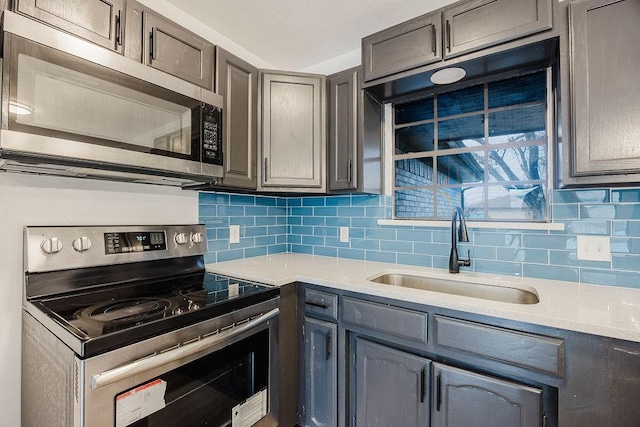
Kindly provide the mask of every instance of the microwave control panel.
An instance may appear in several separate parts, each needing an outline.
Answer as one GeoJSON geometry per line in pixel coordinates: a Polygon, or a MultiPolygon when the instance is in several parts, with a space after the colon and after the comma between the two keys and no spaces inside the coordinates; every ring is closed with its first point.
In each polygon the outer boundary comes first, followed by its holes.
{"type": "Polygon", "coordinates": [[[201,149],[202,157],[202,162],[206,163],[222,165],[222,110],[218,107],[207,104],[203,104],[202,109],[201,149]]]}

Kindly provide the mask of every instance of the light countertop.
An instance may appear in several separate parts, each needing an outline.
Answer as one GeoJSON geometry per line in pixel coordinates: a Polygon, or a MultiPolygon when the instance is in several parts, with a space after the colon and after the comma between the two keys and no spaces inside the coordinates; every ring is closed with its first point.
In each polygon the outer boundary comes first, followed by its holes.
{"type": "Polygon", "coordinates": [[[296,281],[405,301],[553,327],[632,341],[640,342],[640,290],[616,287],[478,273],[464,272],[450,275],[447,270],[338,258],[290,253],[272,255],[208,264],[207,270],[216,273],[278,286],[296,281]],[[390,272],[415,274],[451,280],[468,281],[534,290],[541,302],[535,304],[515,304],[413,289],[375,283],[366,279],[390,272]]]}

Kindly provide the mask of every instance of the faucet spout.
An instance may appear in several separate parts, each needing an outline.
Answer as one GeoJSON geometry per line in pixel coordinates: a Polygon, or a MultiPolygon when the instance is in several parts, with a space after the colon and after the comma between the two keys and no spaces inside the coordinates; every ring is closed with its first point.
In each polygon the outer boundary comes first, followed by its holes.
{"type": "Polygon", "coordinates": [[[468,242],[469,240],[463,211],[461,207],[455,207],[452,217],[451,230],[451,250],[449,260],[449,272],[454,274],[459,273],[460,266],[464,266],[467,267],[471,265],[470,252],[469,250],[467,259],[464,259],[459,257],[457,250],[457,242],[468,242]],[[456,227],[456,224],[459,219],[459,228],[456,227]]]}

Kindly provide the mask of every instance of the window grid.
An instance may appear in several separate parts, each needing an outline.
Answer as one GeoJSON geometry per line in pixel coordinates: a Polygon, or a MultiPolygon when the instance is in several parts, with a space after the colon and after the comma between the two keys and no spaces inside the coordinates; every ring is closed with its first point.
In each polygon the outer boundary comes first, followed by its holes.
{"type": "MultiPolygon", "coordinates": [[[[492,82],[483,83],[483,109],[440,117],[438,109],[438,94],[432,95],[433,109],[433,119],[419,120],[396,125],[394,120],[394,136],[399,130],[427,124],[433,124],[433,150],[409,152],[397,154],[396,138],[394,137],[393,163],[394,179],[393,211],[394,219],[449,219],[439,213],[441,208],[438,200],[439,194],[446,190],[460,189],[460,194],[474,188],[483,188],[482,215],[476,219],[486,221],[523,220],[523,218],[515,218],[491,217],[490,193],[492,189],[510,186],[516,189],[523,186],[540,186],[545,195],[550,178],[549,161],[551,157],[549,150],[548,96],[549,86],[548,69],[544,81],[546,95],[541,100],[517,103],[511,105],[489,108],[489,86],[492,82]],[[544,137],[495,143],[491,143],[490,126],[490,114],[519,110],[540,106],[544,109],[544,137]],[[491,171],[495,169],[490,165],[492,152],[498,157],[499,150],[524,149],[537,146],[544,154],[540,158],[544,165],[544,173],[537,179],[528,179],[491,181],[491,171]],[[483,118],[483,142],[477,146],[453,148],[442,148],[439,139],[440,124],[445,121],[471,117],[481,115],[483,118]],[[445,162],[442,157],[470,153],[482,154],[483,182],[453,182],[441,183],[439,177],[439,161],[445,162]],[[397,186],[397,162],[405,159],[431,159],[433,167],[431,184],[397,186]],[[432,216],[398,216],[397,193],[412,190],[426,190],[432,193],[432,216]]],[[[526,218],[526,220],[547,220],[547,203],[545,199],[542,218],[526,218]]],[[[448,206],[442,210],[450,212],[452,206],[448,206]]],[[[533,132],[520,132],[521,136],[533,132]]],[[[460,204],[456,202],[453,206],[460,204]]]]}

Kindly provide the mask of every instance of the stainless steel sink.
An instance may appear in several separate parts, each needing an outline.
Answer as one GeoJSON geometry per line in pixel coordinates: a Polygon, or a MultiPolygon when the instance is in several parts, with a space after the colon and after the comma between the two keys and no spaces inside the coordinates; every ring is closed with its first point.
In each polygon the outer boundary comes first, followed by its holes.
{"type": "Polygon", "coordinates": [[[539,301],[538,295],[534,291],[518,288],[465,282],[414,275],[395,273],[390,274],[384,274],[368,279],[374,282],[388,285],[450,294],[503,302],[518,304],[537,304],[539,301]]]}

